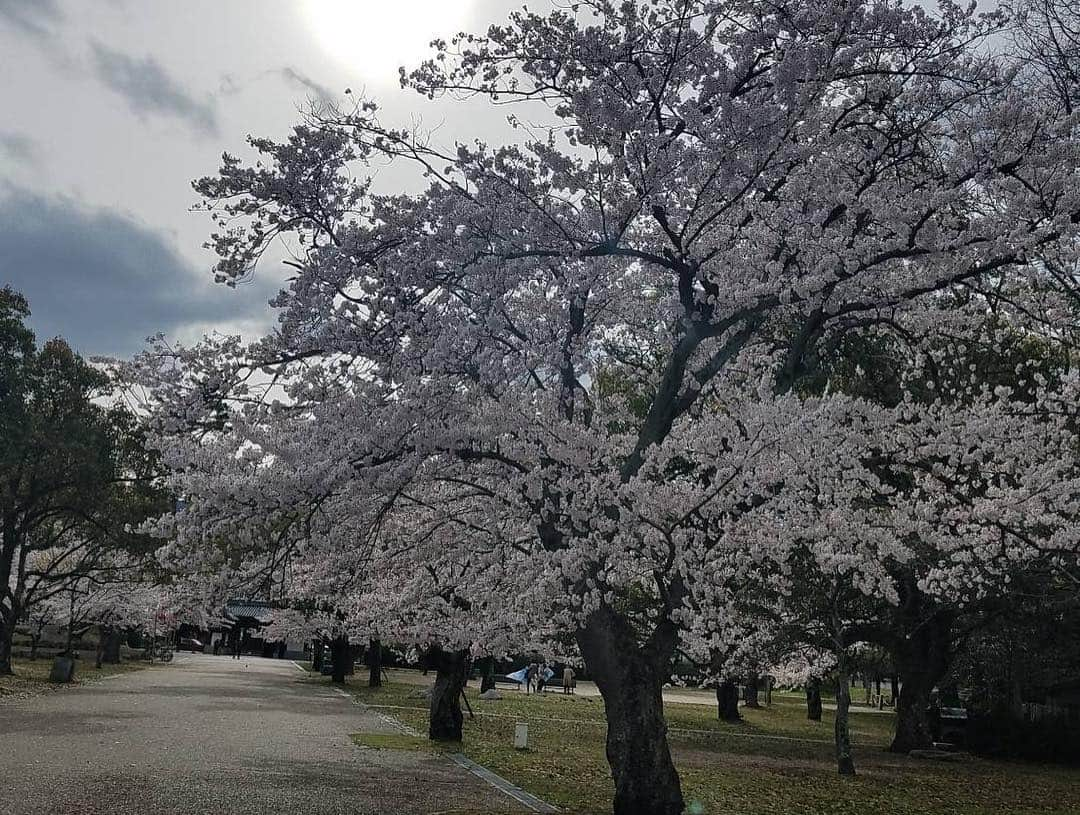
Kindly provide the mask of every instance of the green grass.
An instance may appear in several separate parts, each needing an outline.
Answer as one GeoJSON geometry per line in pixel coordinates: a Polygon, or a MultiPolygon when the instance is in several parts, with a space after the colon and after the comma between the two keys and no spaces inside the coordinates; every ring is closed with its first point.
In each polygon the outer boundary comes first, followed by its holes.
{"type": "Polygon", "coordinates": [[[134,661],[117,664],[107,664],[95,669],[93,660],[77,660],[73,682],[68,685],[57,685],[48,681],[53,660],[43,658],[36,660],[15,660],[13,664],[14,676],[0,676],[0,701],[12,698],[24,698],[62,687],[67,687],[93,683],[109,676],[147,668],[147,663],[134,661]]]}
{"type": "MultiPolygon", "coordinates": [[[[971,759],[953,764],[926,762],[884,752],[891,735],[892,715],[856,710],[851,718],[859,776],[845,780],[836,775],[832,749],[832,713],[825,710],[822,723],[808,722],[800,698],[774,695],[774,705],[764,710],[744,710],[745,722],[734,726],[717,721],[712,707],[684,704],[666,704],[670,740],[687,802],[697,802],[708,815],[911,815],[979,815],[986,813],[1021,815],[1065,815],[1080,811],[1080,770],[971,759]]],[[[605,725],[600,699],[555,694],[534,697],[505,690],[500,701],[481,701],[472,686],[467,694],[477,719],[467,720],[461,752],[518,785],[571,813],[609,813],[613,786],[604,753],[605,725]],[[528,721],[530,751],[512,749],[514,724],[528,721]]],[[[357,679],[350,689],[362,701],[423,732],[426,728],[426,704],[415,685],[392,683],[372,691],[357,679]]],[[[383,749],[438,750],[424,740],[404,735],[358,735],[358,743],[383,749]]]]}
{"type": "Polygon", "coordinates": [[[401,734],[366,733],[352,735],[352,740],[360,746],[372,749],[407,751],[418,752],[460,752],[462,748],[461,744],[457,742],[439,743],[422,736],[413,736],[401,734]]]}

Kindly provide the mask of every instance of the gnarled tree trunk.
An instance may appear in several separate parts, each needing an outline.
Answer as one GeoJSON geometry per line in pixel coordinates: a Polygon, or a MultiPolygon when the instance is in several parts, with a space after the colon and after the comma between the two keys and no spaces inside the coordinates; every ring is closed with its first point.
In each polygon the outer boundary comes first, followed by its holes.
{"type": "Polygon", "coordinates": [[[15,514],[7,512],[0,519],[0,675],[13,675],[12,654],[15,622],[19,615],[19,605],[12,587],[12,569],[19,542],[15,514]]]}
{"type": "Polygon", "coordinates": [[[837,684],[836,715],[834,729],[836,757],[839,775],[855,775],[855,769],[851,747],[849,725],[850,685],[842,667],[838,673],[837,684]]]}
{"type": "Polygon", "coordinates": [[[733,680],[724,680],[716,689],[718,716],[720,720],[728,722],[740,722],[741,718],[738,708],[738,686],[733,680]]]}
{"type": "Polygon", "coordinates": [[[488,656],[483,661],[483,665],[480,690],[481,694],[496,687],[494,669],[494,657],[488,656]]]}
{"type": "Polygon", "coordinates": [[[908,753],[914,749],[928,749],[933,747],[933,734],[928,708],[934,681],[925,671],[916,669],[906,671],[902,669],[900,693],[897,699],[895,733],[889,750],[896,753],[908,753]]]}
{"type": "Polygon", "coordinates": [[[353,676],[355,672],[355,663],[360,655],[361,647],[355,644],[351,643],[348,646],[345,667],[346,676],[353,676]]]}
{"type": "Polygon", "coordinates": [[[119,664],[120,660],[120,651],[122,638],[121,633],[115,626],[107,625],[102,627],[99,633],[100,637],[101,661],[106,664],[119,664]]]}
{"type": "Polygon", "coordinates": [[[75,618],[76,591],[72,589],[70,594],[69,603],[69,609],[67,631],[65,648],[61,655],[74,658],[74,654],[75,618]]]}
{"type": "Polygon", "coordinates": [[[349,666],[352,661],[352,654],[347,635],[339,635],[332,640],[331,645],[332,675],[332,682],[344,685],[349,666]]]}
{"type": "Polygon", "coordinates": [[[914,749],[928,749],[933,747],[933,730],[928,711],[932,692],[936,684],[948,671],[951,646],[951,618],[944,614],[939,614],[908,632],[908,636],[898,640],[893,650],[893,660],[899,676],[900,686],[896,707],[896,729],[890,752],[907,753],[914,749]]]}
{"type": "Polygon", "coordinates": [[[760,681],[759,677],[755,675],[748,680],[746,687],[746,696],[744,706],[748,708],[752,708],[756,709],[761,707],[759,699],[760,681]]]}
{"type": "Polygon", "coordinates": [[[312,671],[316,673],[321,673],[323,667],[325,646],[320,638],[313,641],[312,664],[312,671]]]}
{"type": "Polygon", "coordinates": [[[429,652],[427,664],[436,670],[436,680],[431,692],[429,720],[429,740],[460,742],[462,738],[463,716],[460,703],[468,673],[468,650],[446,651],[435,645],[429,652]]]}
{"type": "Polygon", "coordinates": [[[0,675],[9,675],[13,674],[12,660],[12,650],[14,634],[14,623],[13,619],[9,621],[7,614],[0,616],[0,675]]]}
{"type": "Polygon", "coordinates": [[[807,719],[814,721],[821,721],[822,713],[821,679],[814,678],[808,681],[806,688],[807,710],[807,719]]]}
{"type": "Polygon", "coordinates": [[[669,675],[677,634],[671,624],[662,624],[644,647],[640,646],[629,622],[608,606],[603,606],[591,614],[583,627],[577,631],[577,640],[586,665],[603,697],[608,725],[606,750],[615,785],[614,815],[679,815],[685,809],[680,781],[671,758],[662,706],[662,685],[669,675]]]}
{"type": "Polygon", "coordinates": [[[374,638],[369,641],[367,657],[367,663],[369,670],[368,686],[372,688],[381,687],[382,681],[382,649],[381,640],[374,638]]]}

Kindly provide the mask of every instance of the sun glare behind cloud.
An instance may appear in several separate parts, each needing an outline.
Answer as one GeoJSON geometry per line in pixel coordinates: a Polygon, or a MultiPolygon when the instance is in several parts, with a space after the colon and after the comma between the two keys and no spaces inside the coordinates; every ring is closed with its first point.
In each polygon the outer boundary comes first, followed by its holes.
{"type": "Polygon", "coordinates": [[[472,3],[468,0],[306,0],[306,16],[317,37],[330,55],[351,70],[356,71],[364,81],[379,84],[391,84],[397,82],[398,66],[412,67],[430,54],[429,41],[440,37],[448,39],[462,27],[472,3]]]}

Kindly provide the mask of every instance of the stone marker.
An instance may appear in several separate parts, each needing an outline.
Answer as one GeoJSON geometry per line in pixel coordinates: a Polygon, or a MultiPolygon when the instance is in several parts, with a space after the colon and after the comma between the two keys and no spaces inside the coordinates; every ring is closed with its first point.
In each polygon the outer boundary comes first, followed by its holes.
{"type": "Polygon", "coordinates": [[[528,723],[519,722],[515,724],[514,741],[513,747],[518,750],[528,750],[528,723]]]}

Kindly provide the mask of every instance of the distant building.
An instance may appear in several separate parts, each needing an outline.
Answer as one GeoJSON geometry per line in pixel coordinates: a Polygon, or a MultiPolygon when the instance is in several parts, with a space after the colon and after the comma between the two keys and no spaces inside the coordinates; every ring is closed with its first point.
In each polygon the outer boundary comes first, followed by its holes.
{"type": "Polygon", "coordinates": [[[287,641],[278,640],[268,639],[261,634],[274,620],[275,608],[269,601],[235,598],[227,601],[222,614],[222,622],[210,628],[210,635],[205,640],[209,645],[208,650],[224,654],[233,653],[238,642],[241,654],[267,657],[304,658],[304,643],[287,641]]]}

